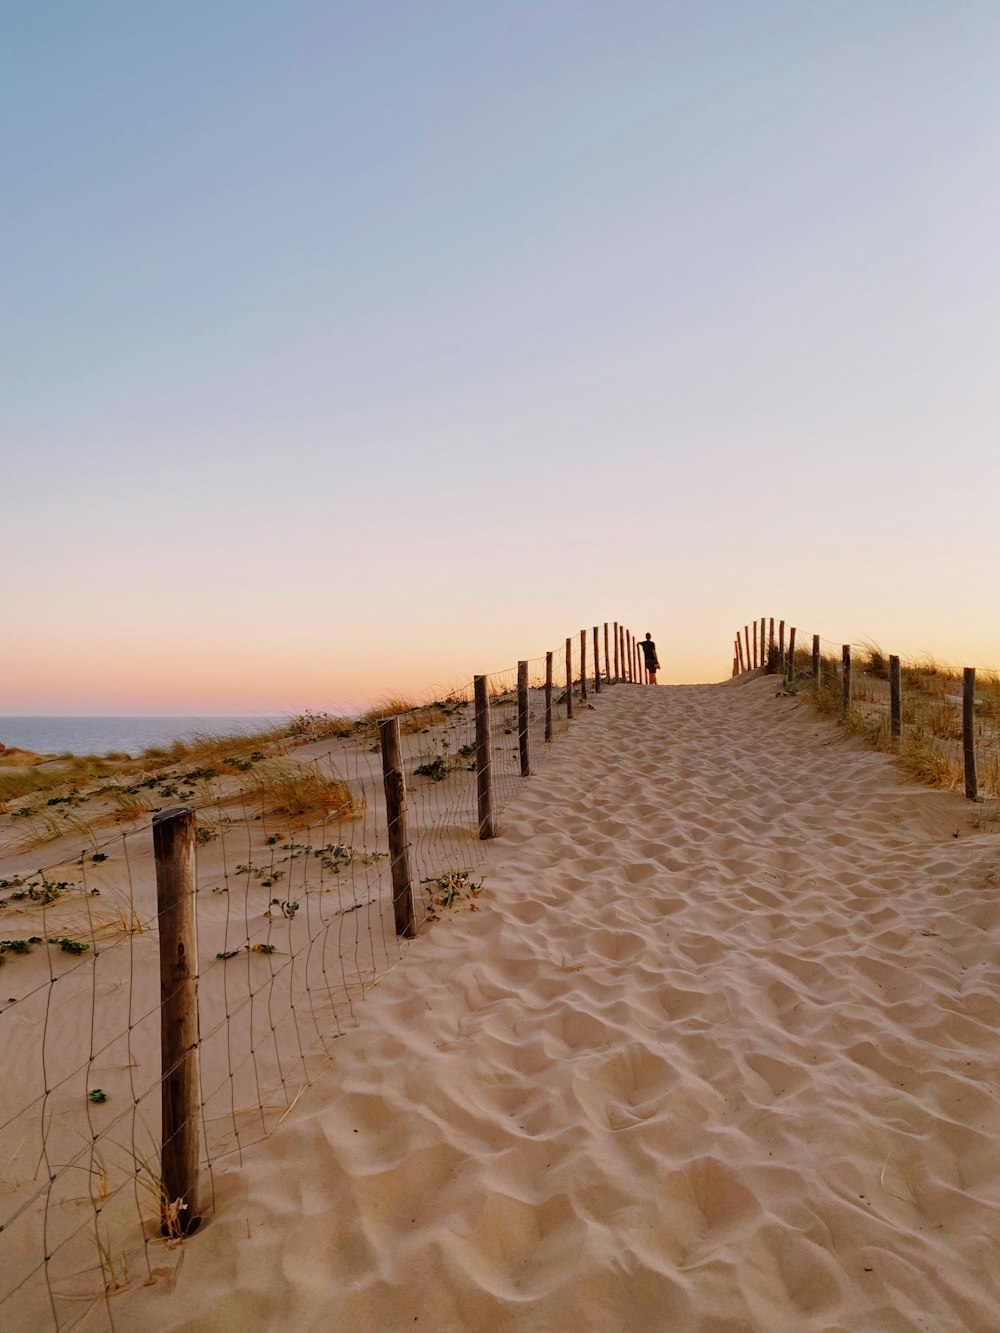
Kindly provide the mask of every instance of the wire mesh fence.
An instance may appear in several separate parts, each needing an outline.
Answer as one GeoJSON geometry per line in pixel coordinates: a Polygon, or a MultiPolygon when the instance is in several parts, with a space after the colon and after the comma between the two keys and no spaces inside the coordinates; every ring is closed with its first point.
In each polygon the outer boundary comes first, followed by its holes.
{"type": "MultiPolygon", "coordinates": [[[[215,1166],[265,1137],[290,1112],[342,1033],[354,1025],[366,991],[398,962],[409,943],[396,935],[379,720],[397,716],[406,793],[415,930],[462,907],[476,911],[485,855],[477,814],[476,715],[471,684],[422,707],[395,700],[350,721],[311,712],[266,735],[211,738],[146,756],[146,762],[97,783],[56,786],[8,800],[0,841],[0,1041],[8,1076],[0,1080],[0,1328],[10,1333],[114,1328],[114,1292],[171,1271],[192,1219],[163,1178],[161,1027],[167,993],[161,985],[161,923],[150,818],[174,804],[192,809],[196,853],[198,1056],[197,1122],[204,1212],[213,1208],[215,1166]]],[[[583,679],[576,640],[526,664],[526,690],[520,699],[516,667],[488,675],[494,807],[500,815],[521,788],[525,749],[534,770],[569,727],[569,713],[597,693],[592,655],[583,679]]],[[[616,681],[610,636],[599,638],[600,685],[616,681]]]]}

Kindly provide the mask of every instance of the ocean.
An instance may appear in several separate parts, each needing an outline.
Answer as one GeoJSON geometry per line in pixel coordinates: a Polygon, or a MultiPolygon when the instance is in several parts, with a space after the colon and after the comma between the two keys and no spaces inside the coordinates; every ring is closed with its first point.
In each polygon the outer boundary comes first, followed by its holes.
{"type": "Polygon", "coordinates": [[[286,721],[283,717],[256,715],[252,716],[75,716],[0,717],[0,744],[40,753],[105,754],[109,752],[120,752],[135,756],[146,748],[168,744],[177,738],[188,738],[197,732],[228,733],[241,731],[258,732],[286,721]]]}

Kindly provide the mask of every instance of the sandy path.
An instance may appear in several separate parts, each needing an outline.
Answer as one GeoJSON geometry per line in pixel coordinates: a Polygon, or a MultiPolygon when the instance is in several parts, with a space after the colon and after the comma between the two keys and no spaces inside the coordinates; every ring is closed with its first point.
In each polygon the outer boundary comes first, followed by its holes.
{"type": "Polygon", "coordinates": [[[220,1180],[219,1215],[186,1249],[175,1289],[124,1293],[112,1303],[118,1330],[290,1330],[572,1333],[650,1330],[665,1333],[947,1333],[997,1329],[1000,1306],[999,1038],[1000,839],[977,830],[961,798],[908,785],[884,759],[839,741],[833,729],[762,679],[745,684],[621,691],[586,718],[508,812],[478,911],[436,926],[367,1000],[359,1029],[338,1041],[336,1066],[265,1145],[220,1180]]]}

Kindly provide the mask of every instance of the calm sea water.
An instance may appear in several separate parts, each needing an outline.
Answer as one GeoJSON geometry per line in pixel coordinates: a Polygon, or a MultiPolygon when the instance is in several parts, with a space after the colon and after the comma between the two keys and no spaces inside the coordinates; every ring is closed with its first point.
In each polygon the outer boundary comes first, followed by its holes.
{"type": "Polygon", "coordinates": [[[104,754],[108,752],[122,752],[135,756],[145,748],[167,744],[177,738],[187,738],[198,732],[229,733],[240,731],[260,731],[283,721],[282,717],[256,716],[180,716],[114,717],[78,716],[0,717],[0,743],[41,753],[104,754]]]}

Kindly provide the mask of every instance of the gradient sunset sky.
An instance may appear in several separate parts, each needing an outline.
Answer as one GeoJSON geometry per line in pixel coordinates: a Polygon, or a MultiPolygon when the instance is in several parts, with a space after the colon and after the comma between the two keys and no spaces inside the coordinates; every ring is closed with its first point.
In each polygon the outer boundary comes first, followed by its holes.
{"type": "Polygon", "coordinates": [[[0,14],[4,282],[0,334],[6,575],[0,655],[0,713],[243,713],[349,706],[399,689],[422,694],[559,646],[566,635],[614,618],[656,638],[668,682],[728,676],[735,626],[771,613],[836,643],[870,637],[889,651],[1000,666],[1000,246],[1000,6],[992,0],[733,0],[717,3],[329,3],[9,3],[0,14]]]}

